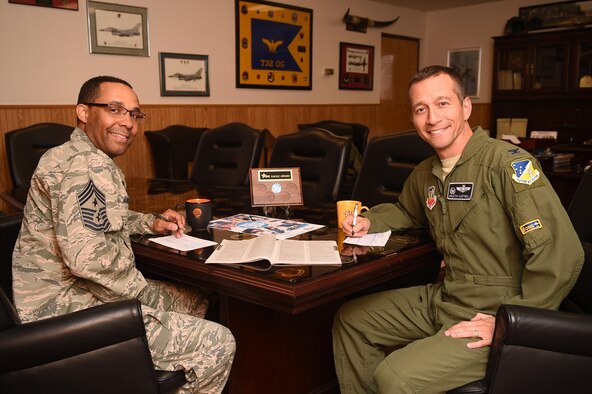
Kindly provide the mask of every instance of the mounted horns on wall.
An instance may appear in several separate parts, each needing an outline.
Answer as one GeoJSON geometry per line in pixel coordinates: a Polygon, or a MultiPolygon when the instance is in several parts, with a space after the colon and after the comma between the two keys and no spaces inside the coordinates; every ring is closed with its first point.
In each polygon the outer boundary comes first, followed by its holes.
{"type": "Polygon", "coordinates": [[[350,9],[349,8],[343,18],[343,21],[346,25],[346,29],[351,31],[355,31],[365,33],[368,27],[385,27],[390,25],[396,22],[400,18],[398,17],[389,21],[374,21],[367,18],[355,16],[349,14],[350,9]]]}

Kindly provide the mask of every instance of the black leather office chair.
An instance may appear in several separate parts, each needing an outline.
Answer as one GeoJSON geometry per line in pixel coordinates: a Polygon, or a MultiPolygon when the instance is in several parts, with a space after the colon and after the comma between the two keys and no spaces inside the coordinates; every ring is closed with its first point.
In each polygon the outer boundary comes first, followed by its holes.
{"type": "Polygon", "coordinates": [[[18,212],[18,213],[0,216],[0,287],[8,297],[8,298],[12,300],[12,254],[16,240],[20,230],[23,216],[22,212],[18,212]]]}
{"type": "Polygon", "coordinates": [[[185,383],[184,371],[155,371],[148,346],[139,301],[129,300],[115,302],[60,316],[23,324],[19,320],[12,302],[12,281],[7,279],[9,272],[11,279],[12,251],[22,222],[22,213],[0,217],[0,271],[2,282],[0,293],[0,394],[67,393],[173,393],[185,383]]]}
{"type": "Polygon", "coordinates": [[[156,178],[165,179],[180,179],[185,180],[189,179],[189,174],[188,167],[189,163],[193,163],[197,149],[198,144],[202,134],[208,128],[201,128],[182,125],[171,125],[161,130],[155,131],[147,131],[144,133],[149,143],[151,150],[156,174],[156,178]]]}
{"type": "Polygon", "coordinates": [[[290,167],[300,167],[304,205],[315,206],[333,203],[337,200],[340,184],[344,175],[351,142],[350,138],[336,135],[324,129],[312,128],[295,133],[282,135],[277,137],[272,149],[269,166],[273,168],[290,167]]]}
{"type": "Polygon", "coordinates": [[[581,273],[573,289],[557,311],[513,305],[502,305],[497,312],[496,325],[485,378],[447,392],[452,394],[475,393],[499,394],[512,393],[535,393],[539,394],[572,393],[590,392],[590,380],[588,374],[592,369],[592,213],[588,206],[589,197],[592,190],[592,171],[584,175],[569,207],[568,213],[581,240],[585,254],[585,262],[581,273]]]}
{"type": "Polygon", "coordinates": [[[310,128],[319,128],[327,130],[336,135],[348,137],[352,139],[352,143],[349,154],[345,174],[340,186],[339,195],[339,199],[351,199],[353,190],[367,146],[367,142],[369,133],[369,128],[363,124],[355,123],[348,123],[332,120],[325,120],[314,123],[298,125],[299,130],[310,128]]]}
{"type": "Polygon", "coordinates": [[[12,191],[5,195],[7,202],[19,209],[23,208],[30,185],[30,181],[33,173],[42,155],[50,148],[60,145],[69,140],[70,135],[75,127],[52,123],[41,123],[15,130],[6,133],[5,138],[8,164],[13,186],[12,191]]]}
{"type": "Polygon", "coordinates": [[[235,122],[218,127],[209,129],[203,133],[199,142],[192,170],[191,179],[199,188],[216,187],[246,187],[249,182],[249,168],[258,167],[267,131],[266,129],[261,130],[253,128],[245,124],[235,122]]]}
{"type": "Polygon", "coordinates": [[[320,128],[328,130],[336,135],[343,136],[350,136],[352,139],[353,145],[363,157],[366,149],[369,132],[369,128],[363,124],[355,123],[347,123],[334,120],[323,120],[315,123],[303,124],[298,125],[299,130],[311,128],[320,128]]]}
{"type": "Polygon", "coordinates": [[[421,139],[415,130],[407,131],[374,138],[369,142],[353,192],[353,199],[361,201],[368,207],[387,202],[396,202],[408,177],[416,166],[422,161],[435,154],[434,150],[428,143],[421,139]]]}

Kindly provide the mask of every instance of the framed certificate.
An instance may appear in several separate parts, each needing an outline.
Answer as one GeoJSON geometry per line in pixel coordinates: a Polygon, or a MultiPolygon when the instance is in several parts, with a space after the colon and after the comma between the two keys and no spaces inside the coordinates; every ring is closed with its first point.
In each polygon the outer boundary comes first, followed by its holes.
{"type": "Polygon", "coordinates": [[[251,199],[253,207],[262,206],[286,206],[303,205],[303,201],[300,172],[300,168],[254,168],[250,170],[251,199]]]}

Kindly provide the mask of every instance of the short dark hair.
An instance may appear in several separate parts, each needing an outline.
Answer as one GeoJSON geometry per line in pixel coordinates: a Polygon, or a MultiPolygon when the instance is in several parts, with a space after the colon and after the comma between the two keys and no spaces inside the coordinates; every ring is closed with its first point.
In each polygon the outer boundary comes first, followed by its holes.
{"type": "Polygon", "coordinates": [[[82,86],[79,93],[78,97],[77,104],[92,103],[99,96],[100,92],[100,85],[107,82],[114,83],[118,83],[123,84],[133,89],[131,85],[126,81],[116,77],[108,76],[97,76],[86,81],[82,86]]]}
{"type": "Polygon", "coordinates": [[[456,88],[456,92],[460,100],[464,100],[465,96],[465,90],[464,83],[462,79],[458,73],[452,68],[440,65],[432,65],[424,68],[417,72],[411,79],[409,83],[409,88],[416,83],[420,82],[428,78],[437,76],[441,74],[445,74],[449,76],[452,80],[456,88]]]}

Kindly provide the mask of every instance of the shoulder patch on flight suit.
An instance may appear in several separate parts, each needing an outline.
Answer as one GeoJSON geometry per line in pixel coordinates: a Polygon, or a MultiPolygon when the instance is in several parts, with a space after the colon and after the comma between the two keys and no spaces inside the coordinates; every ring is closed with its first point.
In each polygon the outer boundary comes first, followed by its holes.
{"type": "Polygon", "coordinates": [[[540,172],[535,168],[530,160],[526,159],[510,163],[515,173],[511,176],[513,180],[518,183],[530,185],[534,183],[540,176],[540,172]]]}
{"type": "Polygon", "coordinates": [[[96,232],[108,230],[111,226],[106,213],[105,195],[90,180],[84,189],[77,193],[78,202],[82,217],[84,227],[96,232]]]}
{"type": "Polygon", "coordinates": [[[530,232],[535,230],[540,229],[543,227],[541,222],[540,219],[535,219],[521,225],[520,228],[522,235],[525,235],[530,232]]]}

